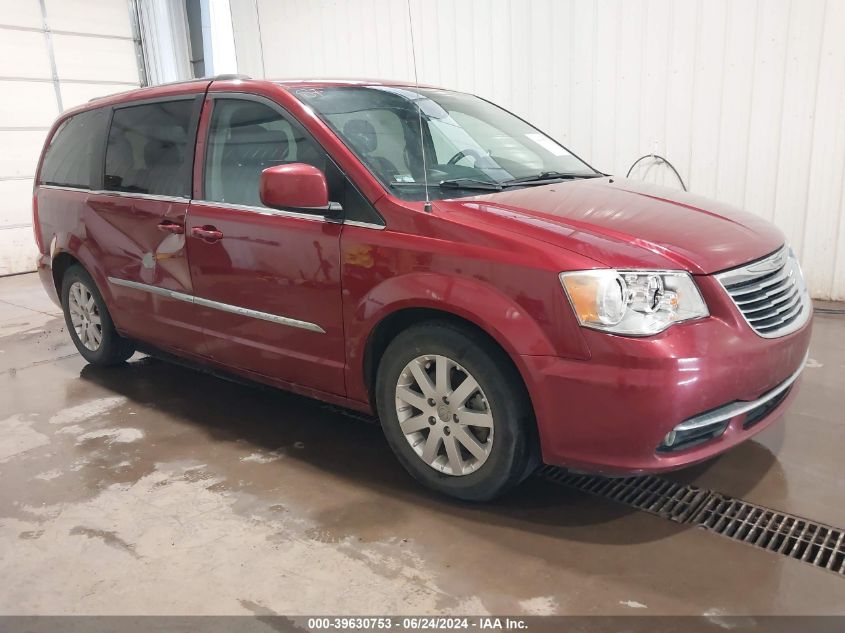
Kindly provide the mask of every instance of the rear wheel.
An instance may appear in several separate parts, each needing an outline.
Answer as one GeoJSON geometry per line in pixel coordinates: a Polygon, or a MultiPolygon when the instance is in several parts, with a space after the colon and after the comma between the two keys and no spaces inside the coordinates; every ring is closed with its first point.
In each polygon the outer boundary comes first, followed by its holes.
{"type": "Polygon", "coordinates": [[[87,362],[95,365],[106,366],[122,363],[134,353],[134,346],[132,342],[120,336],[115,329],[109,313],[95,283],[88,273],[80,265],[72,265],[65,273],[62,280],[61,298],[66,324],[71,337],[77,349],[87,362]]]}
{"type": "Polygon", "coordinates": [[[422,483],[440,492],[466,500],[487,500],[501,494],[520,482],[536,463],[530,431],[533,423],[530,403],[518,374],[502,351],[477,332],[444,321],[415,326],[398,335],[386,349],[379,366],[376,389],[379,417],[389,444],[405,468],[422,483]]]}

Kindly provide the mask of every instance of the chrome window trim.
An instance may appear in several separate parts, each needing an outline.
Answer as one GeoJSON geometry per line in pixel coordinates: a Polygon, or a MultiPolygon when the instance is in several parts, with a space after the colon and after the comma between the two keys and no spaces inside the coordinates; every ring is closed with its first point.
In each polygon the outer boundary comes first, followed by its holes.
{"type": "Polygon", "coordinates": [[[158,201],[171,202],[188,203],[192,200],[188,197],[173,196],[154,194],[148,194],[137,192],[128,192],[109,190],[94,190],[90,193],[98,195],[113,195],[121,197],[133,198],[158,201]]]}
{"type": "Polygon", "coordinates": [[[674,427],[673,431],[687,431],[727,421],[762,405],[778,396],[792,385],[802,373],[807,361],[809,353],[808,351],[803,358],[797,370],[789,377],[777,386],[753,401],[736,401],[709,412],[691,418],[674,427]]]}
{"type": "Polygon", "coordinates": [[[309,331],[322,334],[326,333],[324,329],[317,324],[292,318],[259,311],[207,299],[193,295],[159,287],[114,277],[108,277],[108,281],[114,285],[126,287],[151,293],[177,300],[227,312],[309,331]]]}
{"type": "Polygon", "coordinates": [[[252,212],[266,215],[288,217],[298,219],[336,223],[363,228],[378,230],[384,230],[387,226],[378,224],[351,220],[329,220],[324,215],[317,213],[313,214],[262,207],[250,205],[243,205],[232,203],[218,202],[206,200],[193,200],[191,205],[206,207],[214,207],[238,211],[252,212]]]}
{"type": "Polygon", "coordinates": [[[132,192],[127,192],[104,190],[94,190],[86,188],[59,185],[39,184],[39,188],[70,191],[85,192],[94,195],[112,195],[122,197],[169,202],[190,203],[190,198],[174,196],[170,196],[154,194],[148,194],[132,192]]]}
{"type": "Polygon", "coordinates": [[[90,193],[91,189],[79,187],[60,185],[40,184],[37,186],[40,188],[54,190],[73,191],[90,193]]]}
{"type": "Polygon", "coordinates": [[[386,230],[386,225],[372,223],[353,220],[344,220],[342,224],[362,228],[376,230],[386,230]]]}
{"type": "Polygon", "coordinates": [[[714,276],[745,322],[755,334],[763,338],[772,339],[789,335],[801,329],[809,320],[813,312],[811,299],[797,258],[791,253],[788,245],[785,244],[774,252],[761,258],[715,275],[714,276]],[[760,332],[746,316],[742,308],[742,303],[737,301],[727,287],[739,283],[746,282],[781,269],[785,272],[786,278],[795,275],[794,283],[799,299],[796,305],[800,305],[800,317],[785,327],[768,332],[760,332]]]}
{"type": "Polygon", "coordinates": [[[288,217],[298,219],[327,222],[326,216],[317,213],[313,214],[289,211],[260,206],[244,205],[232,203],[210,201],[206,200],[192,200],[192,206],[211,207],[221,208],[230,210],[257,213],[265,215],[288,217]]]}

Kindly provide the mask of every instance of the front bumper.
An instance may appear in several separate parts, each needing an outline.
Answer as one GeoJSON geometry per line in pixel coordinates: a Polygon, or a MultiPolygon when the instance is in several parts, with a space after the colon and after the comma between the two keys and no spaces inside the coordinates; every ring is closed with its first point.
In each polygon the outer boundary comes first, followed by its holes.
{"type": "Polygon", "coordinates": [[[778,419],[797,392],[800,370],[806,358],[811,332],[811,320],[793,334],[768,340],[754,333],[712,277],[697,279],[712,313],[709,318],[677,325],[652,338],[627,338],[584,329],[584,336],[592,356],[588,361],[524,355],[521,361],[536,414],[544,462],[577,470],[612,475],[651,473],[676,469],[708,459],[748,439],[778,419]],[[665,451],[664,442],[669,431],[711,412],[730,413],[718,434],[665,451]],[[775,399],[773,391],[794,377],[791,387],[775,399]],[[759,400],[769,401],[769,408],[759,408],[759,400]],[[756,416],[752,424],[746,424],[748,416],[756,416]]]}

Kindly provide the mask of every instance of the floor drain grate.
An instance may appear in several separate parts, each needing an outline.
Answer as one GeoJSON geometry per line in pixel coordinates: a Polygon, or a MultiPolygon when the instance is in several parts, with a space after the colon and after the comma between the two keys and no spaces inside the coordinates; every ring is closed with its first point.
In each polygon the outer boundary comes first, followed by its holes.
{"type": "Polygon", "coordinates": [[[553,482],[591,494],[604,497],[660,516],[676,522],[687,523],[700,507],[705,504],[712,493],[696,487],[681,484],[657,477],[651,476],[620,478],[608,478],[597,476],[573,474],[552,466],[546,466],[540,470],[541,477],[553,482]]]}
{"type": "Polygon", "coordinates": [[[845,576],[845,531],[840,529],[715,493],[695,517],[694,522],[702,528],[833,572],[845,576]]]}
{"type": "Polygon", "coordinates": [[[845,530],[760,506],[713,491],[675,482],[656,476],[617,478],[575,474],[547,465],[540,470],[539,475],[549,481],[593,495],[609,499],[662,517],[680,523],[694,525],[711,532],[845,576],[845,530]]]}

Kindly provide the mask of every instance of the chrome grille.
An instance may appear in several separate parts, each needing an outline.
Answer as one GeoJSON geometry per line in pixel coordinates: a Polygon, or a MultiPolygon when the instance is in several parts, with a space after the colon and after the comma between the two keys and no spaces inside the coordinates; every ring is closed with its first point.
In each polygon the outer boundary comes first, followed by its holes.
{"type": "Polygon", "coordinates": [[[715,275],[752,329],[762,337],[771,338],[783,336],[797,330],[805,324],[812,312],[810,300],[798,262],[793,252],[785,246],[776,252],[761,259],[720,274],[715,275]]]}

